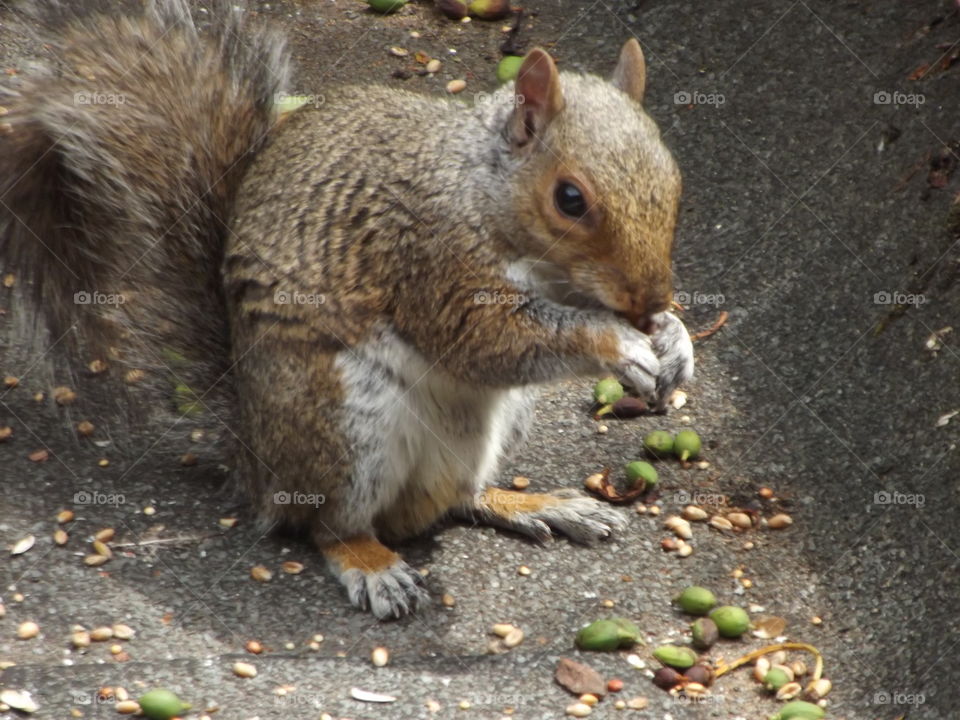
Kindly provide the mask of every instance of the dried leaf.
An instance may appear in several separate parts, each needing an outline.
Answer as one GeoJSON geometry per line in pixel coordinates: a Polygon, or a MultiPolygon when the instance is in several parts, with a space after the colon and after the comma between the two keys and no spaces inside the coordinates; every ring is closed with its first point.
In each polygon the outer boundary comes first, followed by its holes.
{"type": "Polygon", "coordinates": [[[556,682],[573,694],[577,696],[589,693],[601,698],[606,694],[607,688],[605,680],[596,670],[584,664],[576,662],[569,658],[561,658],[556,669],[555,678],[556,682]]]}

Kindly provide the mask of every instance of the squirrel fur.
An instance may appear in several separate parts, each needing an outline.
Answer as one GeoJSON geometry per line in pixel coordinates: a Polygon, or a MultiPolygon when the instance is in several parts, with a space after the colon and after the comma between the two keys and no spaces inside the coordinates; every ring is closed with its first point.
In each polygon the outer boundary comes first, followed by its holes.
{"type": "Polygon", "coordinates": [[[672,288],[671,255],[681,184],[677,166],[641,105],[646,77],[643,55],[635,39],[624,45],[612,80],[558,71],[550,55],[539,49],[527,54],[516,80],[476,105],[377,86],[330,86],[320,101],[288,112],[290,67],[281,37],[245,23],[243,10],[217,2],[202,33],[184,0],[153,0],[143,12],[76,14],[55,2],[37,3],[58,59],[52,72],[31,74],[7,99],[0,135],[0,264],[28,278],[52,339],[66,338],[63,351],[84,362],[99,358],[133,409],[170,405],[171,382],[188,401],[169,408],[177,420],[196,411],[212,418],[234,445],[238,480],[264,519],[306,530],[355,604],[382,618],[401,616],[426,599],[417,573],[383,543],[417,535],[446,515],[466,517],[545,539],[558,532],[582,543],[603,537],[624,523],[618,512],[576,492],[522,493],[492,488],[502,462],[527,435],[538,386],[565,378],[614,373],[661,409],[674,388],[693,374],[692,346],[684,326],[669,310],[672,288]],[[82,302],[91,296],[124,298],[120,303],[82,302]]]}

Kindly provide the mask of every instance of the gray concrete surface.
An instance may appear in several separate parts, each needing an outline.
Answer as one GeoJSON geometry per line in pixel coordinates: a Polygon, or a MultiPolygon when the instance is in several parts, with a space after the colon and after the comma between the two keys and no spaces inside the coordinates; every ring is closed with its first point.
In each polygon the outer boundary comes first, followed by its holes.
{"type": "MultiPolygon", "coordinates": [[[[709,701],[693,707],[658,690],[619,653],[585,655],[572,649],[572,634],[587,620],[616,613],[635,619],[652,644],[681,636],[687,621],[670,607],[670,596],[691,581],[712,586],[725,601],[758,604],[789,621],[788,638],[820,647],[833,684],[828,717],[852,720],[937,719],[958,716],[960,675],[953,663],[960,644],[960,531],[957,523],[960,416],[938,428],[937,418],[960,407],[958,248],[945,220],[958,184],[927,188],[928,155],[957,140],[958,69],[907,79],[919,65],[938,62],[960,38],[960,20],[947,0],[638,2],[559,0],[529,4],[521,38],[550,47],[564,66],[608,73],[621,41],[634,34],[642,41],[649,63],[648,109],[658,119],[686,177],[676,257],[677,289],[688,295],[690,329],[703,329],[724,309],[731,319],[718,334],[697,344],[698,371],[685,408],[666,417],[613,422],[602,436],[589,414],[589,378],[547,390],[533,441],[502,473],[529,475],[535,488],[578,485],[588,473],[638,457],[641,435],[653,427],[680,428],[684,414],[706,440],[707,471],[662,463],[662,511],[677,510],[687,494],[727,494],[733,503],[756,504],[756,488],[770,485],[796,521],[792,529],[731,535],[696,526],[690,558],[660,552],[661,520],[629,512],[628,531],[595,549],[560,542],[544,548],[491,530],[449,525],[402,549],[414,565],[425,568],[434,605],[402,622],[379,624],[349,608],[307,543],[261,532],[215,468],[181,468],[175,460],[185,449],[160,445],[138,461],[72,438],[56,408],[30,398],[65,379],[55,361],[9,342],[11,324],[24,321],[18,292],[0,291],[0,373],[23,377],[20,387],[0,393],[0,425],[12,425],[15,436],[0,445],[0,546],[34,533],[35,548],[0,563],[0,660],[17,663],[0,673],[0,686],[32,690],[43,718],[115,717],[113,704],[95,701],[100,686],[171,687],[202,709],[216,702],[219,718],[492,718],[559,718],[571,698],[551,681],[557,658],[572,655],[627,683],[623,697],[648,696],[647,711],[616,710],[608,698],[592,713],[596,717],[765,718],[777,708],[742,671],[721,679],[709,701]],[[119,663],[102,642],[80,653],[68,646],[70,627],[126,622],[138,631],[119,663]],[[116,527],[117,557],[98,570],[81,564],[91,533],[116,527]],[[509,621],[526,629],[527,641],[508,653],[488,654],[491,624],[509,621]],[[64,507],[77,511],[66,549],[52,546],[53,516],[64,507]],[[398,696],[389,706],[364,705],[348,697],[353,685],[398,696]],[[75,505],[76,492],[123,494],[116,504],[75,505]],[[238,658],[257,664],[257,678],[237,679],[229,669],[238,658]],[[922,295],[923,303],[897,308],[876,293],[922,295]],[[27,619],[41,624],[39,639],[15,640],[16,627],[27,619]],[[375,670],[368,655],[377,644],[391,649],[391,665],[375,670]],[[248,578],[258,562],[279,572],[265,585],[248,578]],[[45,464],[31,463],[26,454],[46,445],[53,455],[45,464]],[[932,332],[953,325],[935,352],[925,346],[932,332]],[[297,577],[278,571],[288,558],[307,566],[297,577]],[[255,659],[243,650],[251,638],[269,648],[255,659]],[[747,591],[730,573],[739,566],[754,585],[747,591]],[[217,526],[226,515],[242,519],[233,530],[217,526]],[[443,592],[457,598],[453,609],[439,605],[443,592]],[[325,636],[317,651],[306,645],[316,632],[325,636]],[[884,105],[875,93],[904,93],[884,105]]],[[[499,23],[452,24],[418,1],[391,18],[372,17],[359,2],[286,1],[260,5],[261,15],[290,32],[304,90],[344,81],[383,81],[436,94],[453,77],[466,77],[469,91],[490,89],[502,34],[499,23]],[[387,54],[394,44],[446,59],[437,78],[390,78],[413,63],[387,54]]],[[[2,67],[24,69],[40,50],[7,28],[8,9],[0,8],[2,67]]],[[[727,660],[762,643],[752,640],[718,646],[727,660]]],[[[93,411],[80,384],[81,402],[70,417],[93,411]]]]}

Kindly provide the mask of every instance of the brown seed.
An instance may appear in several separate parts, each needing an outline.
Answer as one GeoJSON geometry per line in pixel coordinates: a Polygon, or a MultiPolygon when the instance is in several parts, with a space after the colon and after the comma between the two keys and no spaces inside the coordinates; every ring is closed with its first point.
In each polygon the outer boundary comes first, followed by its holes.
{"type": "Polygon", "coordinates": [[[20,639],[25,640],[34,638],[39,634],[40,630],[39,625],[32,621],[25,621],[18,626],[16,635],[20,639]]]}
{"type": "Polygon", "coordinates": [[[693,547],[687,543],[683,543],[678,549],[677,553],[679,557],[683,558],[688,557],[693,553],[693,547]]]}
{"type": "Polygon", "coordinates": [[[661,508],[656,505],[651,505],[648,510],[648,513],[653,516],[658,516],[661,512],[661,508]]]}
{"type": "Polygon", "coordinates": [[[774,492],[771,488],[767,487],[761,487],[758,491],[759,496],[764,499],[770,499],[774,497],[774,492]]]}
{"type": "Polygon", "coordinates": [[[142,711],[139,705],[136,701],[130,700],[124,700],[116,703],[115,708],[118,713],[123,714],[138,714],[142,711]]]}
{"type": "Polygon", "coordinates": [[[245,647],[246,651],[252,654],[261,654],[263,651],[263,646],[259,641],[251,640],[246,643],[245,647]]]}
{"type": "Polygon", "coordinates": [[[87,420],[83,420],[77,424],[76,429],[79,435],[86,437],[88,437],[92,435],[96,427],[91,422],[87,420]]]}
{"type": "Polygon", "coordinates": [[[36,392],[33,396],[33,398],[34,402],[39,403],[37,404],[42,403],[45,399],[45,394],[42,392],[36,392]]]}
{"type": "Polygon", "coordinates": [[[122,687],[118,686],[114,688],[114,696],[117,701],[125,701],[129,699],[129,693],[122,687]]]}
{"type": "Polygon", "coordinates": [[[126,641],[132,639],[135,635],[135,630],[126,624],[119,623],[112,625],[113,636],[118,639],[126,641]]]}
{"type": "Polygon", "coordinates": [[[16,279],[15,277],[11,272],[3,277],[3,284],[5,288],[11,288],[15,285],[16,279]]]}
{"type": "Polygon", "coordinates": [[[0,442],[7,440],[11,436],[13,432],[12,428],[9,426],[0,426],[0,442]]]}
{"type": "Polygon", "coordinates": [[[65,545],[68,541],[69,537],[67,533],[62,529],[58,529],[53,532],[53,539],[56,545],[61,546],[65,545]]]}
{"type": "Polygon", "coordinates": [[[92,374],[99,374],[105,372],[107,369],[107,364],[104,360],[96,359],[89,363],[88,368],[92,374]]]}
{"type": "Polygon", "coordinates": [[[180,457],[180,464],[187,467],[194,466],[198,463],[198,456],[193,453],[186,453],[180,457]]]}
{"type": "Polygon", "coordinates": [[[262,565],[257,565],[251,568],[250,574],[253,579],[259,582],[268,582],[273,578],[273,573],[269,569],[262,565]]]}
{"type": "Polygon", "coordinates": [[[735,513],[729,513],[725,516],[732,524],[734,526],[743,529],[748,529],[752,528],[752,521],[749,515],[745,513],[733,512],[735,513]]]}
{"type": "Polygon", "coordinates": [[[294,561],[286,561],[281,564],[282,572],[293,575],[297,575],[303,572],[304,566],[302,563],[294,561]]]}
{"type": "Polygon", "coordinates": [[[73,510],[62,510],[57,514],[56,519],[57,523],[64,524],[72,521],[75,516],[73,510]]]}
{"type": "Polygon", "coordinates": [[[41,449],[33,452],[28,455],[28,459],[33,462],[39,463],[44,462],[49,458],[49,452],[45,449],[41,449]]]}
{"type": "Polygon", "coordinates": [[[595,473],[587,477],[584,481],[585,488],[595,492],[600,490],[604,484],[604,475],[600,473],[595,473]]]}
{"type": "Polygon", "coordinates": [[[676,535],[684,540],[692,538],[692,530],[689,522],[678,516],[669,516],[664,522],[664,527],[672,531],[676,535]]]}
{"type": "Polygon", "coordinates": [[[90,633],[84,630],[73,632],[71,638],[71,644],[78,649],[89,647],[91,640],[90,633]]]}
{"type": "Polygon", "coordinates": [[[128,384],[134,384],[142,381],[145,376],[145,372],[140,369],[131,369],[125,373],[124,377],[124,381],[128,384]]]}
{"type": "Polygon", "coordinates": [[[92,544],[93,549],[96,554],[108,558],[113,558],[113,553],[107,544],[98,540],[94,540],[92,544]]]}
{"type": "Polygon", "coordinates": [[[101,467],[107,467],[109,464],[109,460],[105,458],[103,458],[98,461],[98,466],[101,467]]]}
{"type": "Polygon", "coordinates": [[[812,624],[817,626],[821,625],[823,621],[821,617],[819,616],[813,616],[810,621],[812,624]]]}
{"type": "Polygon", "coordinates": [[[492,625],[491,632],[499,637],[504,638],[512,632],[516,628],[512,624],[502,623],[492,625]]]}
{"type": "Polygon", "coordinates": [[[700,507],[692,505],[687,505],[682,512],[682,516],[689,521],[705,521],[708,517],[708,513],[700,507]]]}
{"type": "Polygon", "coordinates": [[[436,59],[432,59],[427,62],[425,67],[426,71],[432,74],[438,72],[441,68],[442,64],[440,60],[436,59]]]}
{"type": "Polygon", "coordinates": [[[110,557],[100,554],[91,554],[84,557],[84,564],[90,567],[96,567],[101,566],[110,560],[110,557]]]}
{"type": "Polygon", "coordinates": [[[101,626],[90,631],[90,637],[93,642],[101,642],[113,639],[114,633],[112,627],[105,626],[101,626]]]}
{"type": "Polygon", "coordinates": [[[115,535],[115,529],[107,527],[97,531],[94,536],[95,540],[106,543],[112,541],[115,535]]]}
{"type": "Polygon", "coordinates": [[[513,648],[519,645],[524,640],[524,633],[522,629],[518,628],[515,628],[503,638],[503,645],[508,648],[513,648]]]}
{"type": "Polygon", "coordinates": [[[456,602],[455,597],[450,594],[444,594],[441,599],[442,604],[446,607],[450,607],[451,608],[455,606],[456,602]]]}
{"type": "Polygon", "coordinates": [[[667,551],[667,552],[677,550],[679,546],[676,539],[669,537],[662,539],[660,544],[662,550],[667,551]]]}
{"type": "Polygon", "coordinates": [[[14,388],[18,386],[20,381],[18,377],[12,376],[5,376],[3,382],[4,386],[8,388],[14,388]]]}
{"type": "Polygon", "coordinates": [[[622,680],[618,678],[611,678],[607,684],[607,688],[609,692],[619,692],[623,690],[624,684],[622,680]]]}
{"type": "Polygon", "coordinates": [[[455,79],[448,82],[446,86],[447,93],[456,94],[462,92],[466,87],[466,82],[462,79],[455,79]]]}
{"type": "Polygon", "coordinates": [[[790,526],[793,522],[792,518],[788,514],[780,513],[768,519],[767,526],[773,529],[782,529],[790,526]]]}
{"type": "Polygon", "coordinates": [[[77,393],[67,386],[58,386],[53,389],[52,395],[56,403],[62,406],[70,405],[74,403],[77,397],[77,393]]]}
{"type": "Polygon", "coordinates": [[[596,706],[599,702],[599,698],[595,695],[590,693],[586,693],[578,697],[579,701],[591,707],[596,706]]]}
{"type": "Polygon", "coordinates": [[[252,678],[257,676],[257,669],[253,664],[242,662],[237,662],[232,665],[232,670],[235,675],[242,678],[252,678]]]}
{"type": "Polygon", "coordinates": [[[733,526],[732,522],[726,518],[718,515],[712,517],[709,521],[710,526],[720,530],[732,530],[733,526]]]}
{"type": "Polygon", "coordinates": [[[515,489],[519,490],[523,490],[529,487],[530,483],[530,479],[526,477],[522,476],[517,476],[513,478],[512,484],[515,489]]]}

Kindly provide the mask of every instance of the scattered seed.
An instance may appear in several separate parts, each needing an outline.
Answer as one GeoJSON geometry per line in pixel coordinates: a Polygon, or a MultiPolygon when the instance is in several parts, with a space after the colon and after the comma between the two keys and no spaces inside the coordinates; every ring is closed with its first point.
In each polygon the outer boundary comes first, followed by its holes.
{"type": "Polygon", "coordinates": [[[776,699],[785,701],[795,699],[802,691],[802,686],[796,682],[788,682],[779,689],[776,693],[776,699]]]}
{"type": "Polygon", "coordinates": [[[660,545],[661,545],[661,549],[668,552],[677,550],[679,546],[676,539],[669,537],[662,539],[660,545]]]}
{"type": "Polygon", "coordinates": [[[78,434],[84,437],[88,437],[92,435],[96,427],[91,422],[87,420],[83,420],[77,424],[76,429],[78,434]]]}
{"type": "Polygon", "coordinates": [[[514,648],[524,641],[524,633],[522,629],[518,628],[515,628],[503,638],[503,645],[507,648],[514,648]]]}
{"type": "Polygon", "coordinates": [[[134,384],[139,382],[143,380],[145,376],[145,372],[140,369],[131,369],[125,373],[124,377],[124,381],[128,384],[134,384]]]}
{"type": "Polygon", "coordinates": [[[812,682],[811,682],[807,689],[807,693],[815,700],[819,700],[823,698],[829,693],[832,688],[832,682],[826,678],[821,678],[812,682]]]}
{"type": "Polygon", "coordinates": [[[11,427],[7,426],[0,426],[0,442],[7,440],[11,436],[13,432],[11,427]]]}
{"type": "Polygon", "coordinates": [[[93,549],[96,554],[102,556],[106,558],[112,558],[113,553],[107,544],[98,540],[94,540],[92,544],[93,549]]]}
{"type": "Polygon", "coordinates": [[[101,642],[113,639],[114,635],[112,627],[103,626],[101,627],[97,627],[90,631],[90,638],[95,642],[101,642]]]}
{"type": "Polygon", "coordinates": [[[568,705],[565,711],[568,716],[580,718],[589,716],[592,712],[592,708],[588,705],[581,702],[568,705]]]}
{"type": "Polygon", "coordinates": [[[228,529],[236,526],[238,522],[238,518],[234,518],[220,518],[218,522],[220,526],[228,529]]]}
{"type": "Polygon", "coordinates": [[[530,479],[526,477],[522,476],[517,476],[513,478],[512,484],[515,489],[519,490],[523,490],[530,486],[530,479]]]}
{"type": "Polygon", "coordinates": [[[602,606],[606,608],[612,608],[614,607],[616,603],[614,600],[610,599],[604,599],[601,603],[602,606]]]}
{"type": "Polygon", "coordinates": [[[752,521],[749,515],[745,513],[733,512],[735,513],[728,513],[726,517],[732,524],[734,526],[743,529],[748,529],[752,528],[752,521]]]}
{"type": "Polygon", "coordinates": [[[585,693],[578,698],[580,702],[591,707],[595,706],[599,703],[599,699],[596,695],[589,693],[585,693]]]}
{"type": "Polygon", "coordinates": [[[389,661],[389,651],[384,647],[375,647],[371,654],[371,662],[376,667],[383,667],[387,665],[389,661]]]}
{"type": "Polygon", "coordinates": [[[436,59],[432,59],[426,64],[425,68],[427,72],[432,74],[438,72],[441,68],[442,64],[440,60],[436,59]]]}
{"type": "Polygon", "coordinates": [[[770,499],[774,497],[774,492],[771,488],[767,487],[761,487],[758,491],[759,496],[764,499],[770,499]]]}
{"type": "Polygon", "coordinates": [[[749,578],[742,578],[740,581],[741,585],[746,589],[750,589],[753,585],[753,581],[749,578]]]}
{"type": "Polygon", "coordinates": [[[587,490],[597,492],[604,486],[604,475],[601,473],[593,473],[584,480],[584,485],[587,490]]]}
{"type": "Polygon", "coordinates": [[[648,704],[648,699],[645,697],[639,696],[630,699],[626,701],[626,706],[630,709],[638,710],[645,709],[648,704]]]}
{"type": "Polygon", "coordinates": [[[621,699],[619,699],[615,701],[614,705],[615,709],[620,710],[626,709],[627,705],[625,701],[621,699]]]}
{"type": "Polygon", "coordinates": [[[57,514],[56,519],[57,523],[62,524],[68,523],[74,519],[74,512],[71,510],[62,510],[57,514]]]}
{"type": "Polygon", "coordinates": [[[77,393],[67,386],[58,386],[53,389],[52,394],[55,401],[58,405],[65,406],[73,404],[77,397],[77,393]]]}
{"type": "Polygon", "coordinates": [[[767,524],[771,529],[782,529],[792,525],[793,521],[792,517],[789,515],[784,513],[780,513],[768,519],[767,524]]]}
{"type": "Polygon", "coordinates": [[[114,655],[118,655],[123,652],[123,647],[119,644],[112,644],[109,649],[110,653],[114,655]]]}
{"type": "Polygon", "coordinates": [[[518,568],[518,574],[522,576],[527,576],[531,575],[532,571],[528,566],[523,565],[518,568]]]}
{"type": "Polygon", "coordinates": [[[139,705],[136,701],[130,700],[124,700],[116,703],[115,707],[117,712],[123,714],[138,714],[142,711],[139,705]]]}
{"type": "Polygon", "coordinates": [[[447,92],[452,94],[456,94],[462,92],[466,87],[466,82],[462,79],[454,79],[447,83],[446,88],[447,92]]]}
{"type": "Polygon", "coordinates": [[[504,638],[517,628],[511,624],[503,623],[492,625],[491,632],[499,637],[504,638]]]}
{"type": "Polygon", "coordinates": [[[409,55],[409,50],[398,46],[394,46],[390,48],[390,54],[399,57],[405,57],[409,55]]]}
{"type": "Polygon", "coordinates": [[[8,388],[14,388],[18,386],[20,381],[18,377],[12,376],[5,376],[3,382],[4,386],[8,388]]]}
{"type": "Polygon", "coordinates": [[[741,547],[745,550],[750,550],[754,548],[755,544],[751,541],[746,541],[741,547]]]}
{"type": "Polygon", "coordinates": [[[108,366],[105,361],[99,359],[95,359],[88,364],[88,368],[92,374],[98,374],[102,373],[106,371],[108,366]]]}
{"type": "Polygon", "coordinates": [[[643,504],[639,504],[635,507],[635,511],[639,514],[646,514],[648,510],[647,506],[643,504]]]}
{"type": "Polygon", "coordinates": [[[20,639],[25,640],[34,638],[39,634],[40,630],[39,625],[32,621],[25,621],[18,626],[16,635],[20,639]]]}
{"type": "Polygon", "coordinates": [[[618,678],[611,678],[607,683],[607,690],[610,692],[619,692],[623,690],[624,684],[622,680],[618,678]]]}
{"type": "Polygon", "coordinates": [[[682,510],[682,515],[686,520],[698,522],[707,520],[709,516],[707,512],[698,506],[688,505],[682,510]]]}
{"type": "Polygon", "coordinates": [[[678,516],[669,516],[664,522],[664,527],[674,532],[674,534],[683,539],[690,539],[692,536],[692,531],[689,522],[678,516]]]}
{"type": "Polygon", "coordinates": [[[472,706],[470,702],[466,700],[461,700],[458,704],[459,709],[464,710],[470,709],[472,706]]]}
{"type": "Polygon", "coordinates": [[[693,547],[685,542],[684,544],[679,547],[677,552],[678,556],[682,558],[689,557],[693,552],[693,547]]]}
{"type": "Polygon", "coordinates": [[[38,403],[38,404],[43,402],[45,398],[45,394],[42,392],[36,392],[33,396],[33,398],[34,402],[38,403]]]}
{"type": "Polygon", "coordinates": [[[28,459],[33,462],[39,463],[44,462],[49,458],[49,452],[45,449],[41,449],[33,452],[28,455],[28,459]]]}
{"type": "Polygon", "coordinates": [[[286,574],[296,575],[302,573],[304,569],[304,565],[302,563],[295,561],[286,561],[281,564],[282,569],[286,574]]]}
{"type": "Polygon", "coordinates": [[[180,457],[179,463],[180,461],[181,466],[190,467],[197,465],[198,460],[198,456],[193,453],[186,453],[180,457]]]}
{"type": "Polygon", "coordinates": [[[101,467],[107,467],[109,464],[109,460],[105,458],[103,458],[98,461],[98,466],[101,467]]]}
{"type": "Polygon", "coordinates": [[[126,624],[119,623],[112,626],[113,633],[115,638],[126,641],[131,639],[135,636],[136,632],[135,630],[126,624]]]}
{"type": "Polygon", "coordinates": [[[450,594],[444,594],[441,599],[442,604],[446,607],[452,608],[456,605],[456,600],[454,596],[450,594]]]}
{"type": "Polygon", "coordinates": [[[10,554],[15,556],[25,553],[32,548],[35,542],[35,535],[28,535],[15,543],[11,549],[10,554]]]}
{"type": "Polygon", "coordinates": [[[262,565],[257,565],[251,568],[250,574],[253,579],[259,582],[268,582],[273,578],[273,573],[269,569],[262,565]]]}
{"type": "Polygon", "coordinates": [[[110,557],[100,554],[91,554],[84,557],[83,563],[90,567],[97,567],[101,566],[110,560],[110,557]]]}
{"type": "Polygon", "coordinates": [[[257,669],[253,664],[242,662],[237,662],[232,665],[232,670],[235,675],[242,678],[254,678],[257,674],[257,669]]]}
{"type": "Polygon", "coordinates": [[[251,640],[246,643],[245,647],[246,651],[252,654],[261,654],[263,651],[263,646],[259,641],[251,640]]]}
{"type": "Polygon", "coordinates": [[[142,509],[142,513],[147,516],[151,516],[155,514],[156,513],[156,509],[152,506],[147,506],[142,509]]]}
{"type": "Polygon", "coordinates": [[[660,515],[661,511],[660,507],[656,505],[649,506],[648,513],[651,515],[656,516],[660,515]]]}
{"type": "Polygon", "coordinates": [[[810,622],[814,625],[818,626],[822,624],[823,620],[820,616],[815,616],[811,618],[810,622]]]}
{"type": "Polygon", "coordinates": [[[733,526],[732,522],[726,518],[718,515],[711,517],[708,524],[713,527],[720,530],[732,530],[733,526]]]}
{"type": "Polygon", "coordinates": [[[808,670],[806,665],[803,661],[795,661],[789,665],[793,673],[795,678],[801,677],[807,674],[808,670]]]}

